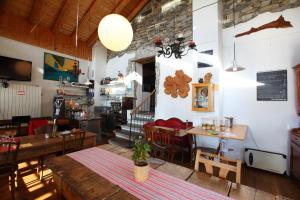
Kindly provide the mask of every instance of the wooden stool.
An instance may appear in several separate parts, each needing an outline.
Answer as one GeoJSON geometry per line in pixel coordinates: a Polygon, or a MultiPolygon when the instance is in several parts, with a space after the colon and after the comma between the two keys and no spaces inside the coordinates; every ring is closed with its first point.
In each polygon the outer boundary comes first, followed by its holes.
{"type": "Polygon", "coordinates": [[[199,149],[198,148],[196,155],[195,164],[195,168],[194,166],[195,171],[199,171],[199,163],[203,163],[205,167],[206,173],[213,175],[213,167],[215,167],[219,168],[219,177],[226,179],[227,175],[228,175],[229,171],[234,172],[236,175],[236,183],[240,184],[241,180],[241,160],[232,160],[223,156],[218,155],[209,153],[203,152],[199,149]],[[219,159],[219,161],[215,160],[219,159]]]}

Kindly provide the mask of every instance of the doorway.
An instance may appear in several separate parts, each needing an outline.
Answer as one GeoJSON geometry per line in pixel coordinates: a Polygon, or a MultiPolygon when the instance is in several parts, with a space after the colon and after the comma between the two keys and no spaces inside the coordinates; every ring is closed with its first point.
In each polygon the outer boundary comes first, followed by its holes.
{"type": "MultiPolygon", "coordinates": [[[[148,97],[154,90],[156,86],[156,68],[155,57],[147,57],[149,58],[144,58],[136,61],[136,71],[141,77],[142,81],[138,84],[136,92],[137,104],[138,105],[142,103],[144,99],[148,97]]],[[[152,96],[151,94],[150,100],[147,100],[147,105],[144,106],[143,111],[148,112],[154,113],[155,111],[155,92],[152,96]]]]}
{"type": "MultiPolygon", "coordinates": [[[[143,93],[147,94],[147,95],[151,94],[151,93],[155,88],[156,75],[155,70],[155,60],[154,62],[146,63],[142,65],[143,69],[143,73],[142,80],[143,80],[142,89],[143,93]]],[[[150,105],[150,112],[155,112],[155,95],[153,95],[151,96],[150,105]]]]}

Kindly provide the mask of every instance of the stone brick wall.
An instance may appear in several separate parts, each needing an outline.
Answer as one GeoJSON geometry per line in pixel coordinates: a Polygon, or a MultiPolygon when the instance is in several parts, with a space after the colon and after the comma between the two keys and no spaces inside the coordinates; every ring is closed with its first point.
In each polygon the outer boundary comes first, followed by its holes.
{"type": "MultiPolygon", "coordinates": [[[[277,12],[282,11],[289,8],[294,8],[300,6],[300,0],[235,0],[235,24],[242,23],[254,18],[255,17],[260,14],[266,12],[277,12]]],[[[227,28],[233,26],[233,0],[222,0],[223,4],[223,28],[227,28]]]]}
{"type": "Polygon", "coordinates": [[[144,48],[153,49],[154,45],[154,41],[157,36],[160,36],[163,42],[167,40],[173,41],[175,36],[176,35],[182,33],[186,39],[187,42],[192,40],[192,0],[182,0],[181,4],[163,13],[162,12],[161,6],[168,2],[171,2],[171,0],[151,0],[143,9],[137,17],[133,20],[132,25],[134,32],[134,37],[132,42],[130,46],[125,50],[121,52],[114,52],[108,51],[108,60],[116,56],[120,56],[128,52],[135,52],[139,49],[144,48]],[[174,24],[174,18],[175,20],[175,27],[174,24]],[[160,22],[160,25],[156,24],[160,22]]]}

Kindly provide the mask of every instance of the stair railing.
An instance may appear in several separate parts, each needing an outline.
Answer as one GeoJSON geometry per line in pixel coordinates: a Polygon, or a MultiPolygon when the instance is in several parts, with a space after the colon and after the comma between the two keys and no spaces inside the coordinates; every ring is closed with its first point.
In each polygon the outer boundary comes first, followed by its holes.
{"type": "Polygon", "coordinates": [[[146,120],[152,119],[155,111],[155,95],[156,89],[154,89],[151,93],[144,98],[139,105],[134,108],[130,114],[130,124],[129,143],[129,147],[131,147],[132,132],[137,132],[137,129],[139,133],[139,137],[143,132],[143,122],[148,121],[146,120]],[[135,121],[135,123],[132,122],[135,121]]]}

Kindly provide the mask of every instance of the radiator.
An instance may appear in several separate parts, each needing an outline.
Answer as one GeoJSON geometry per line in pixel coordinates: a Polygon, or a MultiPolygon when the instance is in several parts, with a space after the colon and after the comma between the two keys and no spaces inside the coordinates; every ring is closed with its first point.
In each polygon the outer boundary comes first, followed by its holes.
{"type": "Polygon", "coordinates": [[[40,117],[41,113],[41,87],[32,85],[20,84],[10,83],[9,87],[7,88],[0,87],[0,120],[7,119],[11,119],[13,115],[14,116],[18,116],[29,115],[32,117],[40,117]]]}
{"type": "Polygon", "coordinates": [[[286,156],[287,155],[270,152],[246,148],[245,151],[245,161],[247,165],[247,166],[256,168],[273,172],[281,174],[285,173],[287,169],[287,160],[286,156]]]}

